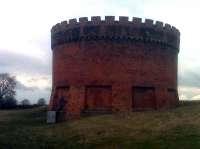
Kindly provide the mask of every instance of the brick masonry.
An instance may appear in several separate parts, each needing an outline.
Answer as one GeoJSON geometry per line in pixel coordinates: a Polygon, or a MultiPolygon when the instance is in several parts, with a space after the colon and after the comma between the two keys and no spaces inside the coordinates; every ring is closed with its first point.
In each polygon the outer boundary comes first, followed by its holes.
{"type": "Polygon", "coordinates": [[[70,22],[65,21],[55,25],[51,31],[51,43],[53,55],[53,86],[51,98],[49,105],[49,110],[57,110],[61,107],[65,114],[66,119],[76,118],[80,117],[81,113],[87,110],[95,111],[93,110],[103,111],[107,110],[114,111],[128,111],[137,110],[156,109],[173,107],[177,105],[179,100],[177,90],[177,65],[179,49],[180,33],[176,28],[158,21],[154,22],[153,20],[147,19],[143,23],[141,18],[134,18],[130,22],[127,17],[119,17],[118,21],[112,16],[106,16],[104,20],[97,16],[92,18],[89,22],[87,18],[79,18],[79,22],[75,19],[68,20],[70,22]],[[61,102],[62,97],[64,101],[61,102]]]}

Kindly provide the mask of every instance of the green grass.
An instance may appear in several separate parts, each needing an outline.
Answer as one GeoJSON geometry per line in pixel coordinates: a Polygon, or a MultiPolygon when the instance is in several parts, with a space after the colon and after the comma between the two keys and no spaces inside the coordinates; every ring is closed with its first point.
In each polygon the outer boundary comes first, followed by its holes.
{"type": "Polygon", "coordinates": [[[0,149],[130,149],[175,149],[179,148],[184,149],[200,149],[200,102],[183,102],[181,106],[175,109],[156,111],[137,112],[116,114],[82,118],[81,119],[53,125],[46,125],[46,108],[39,108],[23,110],[0,111],[0,149]]]}

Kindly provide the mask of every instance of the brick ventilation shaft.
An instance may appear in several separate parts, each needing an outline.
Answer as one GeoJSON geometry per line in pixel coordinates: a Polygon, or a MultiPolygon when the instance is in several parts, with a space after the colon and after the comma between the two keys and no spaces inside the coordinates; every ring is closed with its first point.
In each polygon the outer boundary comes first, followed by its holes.
{"type": "Polygon", "coordinates": [[[174,27],[168,24],[164,24],[158,21],[155,22],[150,19],[146,19],[143,23],[141,18],[134,18],[130,22],[128,17],[119,16],[119,20],[115,20],[115,16],[106,16],[104,21],[98,16],[94,16],[89,22],[87,17],[79,18],[79,22],[75,19],[73,19],[56,24],[51,31],[51,44],[53,55],[53,85],[51,99],[49,105],[49,110],[62,111],[62,116],[66,119],[76,118],[80,117],[82,113],[109,112],[155,109],[175,107],[179,101],[177,90],[177,63],[179,50],[180,36],[180,32],[174,27]]]}

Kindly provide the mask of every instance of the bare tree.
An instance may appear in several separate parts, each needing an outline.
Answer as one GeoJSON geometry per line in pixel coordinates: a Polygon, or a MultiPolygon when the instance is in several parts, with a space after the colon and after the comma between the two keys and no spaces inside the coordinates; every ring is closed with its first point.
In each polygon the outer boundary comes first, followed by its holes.
{"type": "Polygon", "coordinates": [[[6,97],[14,97],[16,93],[15,89],[16,85],[16,81],[15,77],[10,76],[8,73],[4,73],[0,74],[0,100],[6,97]]]}
{"type": "Polygon", "coordinates": [[[0,109],[12,109],[17,107],[17,100],[13,97],[4,97],[4,98],[0,100],[0,109]]]}

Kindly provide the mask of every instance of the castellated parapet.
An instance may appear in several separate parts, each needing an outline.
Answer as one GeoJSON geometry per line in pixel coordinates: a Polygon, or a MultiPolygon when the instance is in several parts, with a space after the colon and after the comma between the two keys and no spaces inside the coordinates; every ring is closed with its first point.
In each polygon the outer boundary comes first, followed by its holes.
{"type": "Polygon", "coordinates": [[[86,16],[78,19],[73,19],[56,24],[51,31],[51,45],[53,53],[53,87],[52,94],[49,106],[49,110],[61,111],[66,119],[78,117],[84,113],[102,113],[107,112],[140,110],[166,108],[177,106],[179,100],[177,90],[177,63],[179,50],[180,36],[179,30],[172,26],[159,21],[154,21],[146,18],[143,23],[141,18],[133,17],[130,21],[128,17],[122,16],[116,21],[114,16],[105,16],[104,21],[98,16],[92,16],[90,22],[86,16]]]}
{"type": "Polygon", "coordinates": [[[145,19],[145,22],[142,22],[142,19],[133,17],[132,21],[129,21],[128,17],[120,16],[118,22],[114,16],[106,16],[104,21],[98,16],[94,16],[96,17],[92,17],[90,22],[87,17],[79,18],[79,22],[77,22],[77,19],[72,19],[68,21],[70,22],[64,21],[53,26],[51,31],[52,35],[52,48],[58,45],[65,43],[83,40],[92,40],[94,39],[99,40],[103,39],[108,40],[128,40],[137,41],[139,40],[147,42],[153,42],[158,43],[178,49],[179,49],[180,33],[176,28],[168,24],[164,24],[163,22],[157,21],[154,24],[154,21],[150,19],[145,19]]]}

